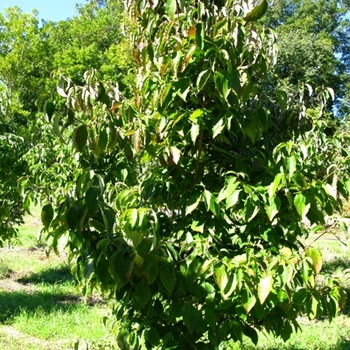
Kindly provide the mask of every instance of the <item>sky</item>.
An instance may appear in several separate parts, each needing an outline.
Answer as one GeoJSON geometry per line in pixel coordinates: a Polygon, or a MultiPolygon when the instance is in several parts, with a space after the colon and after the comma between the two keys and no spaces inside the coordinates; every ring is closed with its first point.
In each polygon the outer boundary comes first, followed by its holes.
{"type": "Polygon", "coordinates": [[[55,21],[64,20],[72,17],[75,13],[75,4],[78,3],[82,4],[86,2],[83,0],[0,0],[0,12],[3,12],[5,8],[16,6],[20,7],[24,13],[30,13],[35,7],[39,12],[38,18],[41,19],[55,21]]]}

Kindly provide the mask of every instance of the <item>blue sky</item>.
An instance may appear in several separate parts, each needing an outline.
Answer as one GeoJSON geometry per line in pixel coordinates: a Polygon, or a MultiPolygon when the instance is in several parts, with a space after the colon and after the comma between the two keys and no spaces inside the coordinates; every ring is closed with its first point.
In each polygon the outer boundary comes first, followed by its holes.
{"type": "Polygon", "coordinates": [[[39,19],[50,20],[55,21],[64,20],[71,17],[75,14],[75,4],[78,3],[82,4],[85,3],[85,0],[0,0],[0,12],[3,12],[5,8],[16,6],[20,7],[24,13],[30,13],[35,7],[39,12],[39,19]]]}

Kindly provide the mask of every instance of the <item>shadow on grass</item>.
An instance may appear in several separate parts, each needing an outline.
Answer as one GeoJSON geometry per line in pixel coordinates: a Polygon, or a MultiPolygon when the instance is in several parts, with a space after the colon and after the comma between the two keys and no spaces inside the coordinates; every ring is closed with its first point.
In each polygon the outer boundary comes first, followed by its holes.
{"type": "MultiPolygon", "coordinates": [[[[309,350],[314,348],[310,348],[310,344],[303,346],[287,345],[271,347],[260,347],[242,348],[245,350],[309,350]]],[[[321,349],[326,350],[350,350],[350,341],[345,339],[341,339],[336,345],[330,345],[328,348],[327,346],[321,349]]],[[[319,347],[316,348],[319,349],[319,347]]]]}
{"type": "Polygon", "coordinates": [[[336,350],[350,350],[350,340],[348,339],[342,338],[344,339],[342,339],[337,343],[335,348],[333,349],[336,350]]]}
{"type": "MultiPolygon", "coordinates": [[[[340,270],[343,271],[350,268],[350,259],[343,257],[345,258],[337,258],[330,261],[326,262],[323,263],[322,272],[324,274],[331,275],[336,272],[340,270]]],[[[349,282],[350,284],[350,280],[349,278],[349,282]]]]}
{"type": "Polygon", "coordinates": [[[66,282],[70,282],[74,283],[74,279],[70,272],[68,266],[63,265],[53,268],[46,269],[37,273],[31,273],[30,275],[22,277],[17,280],[19,283],[26,284],[41,284],[39,283],[50,285],[65,284],[66,282]]]}
{"type": "Polygon", "coordinates": [[[29,314],[43,314],[43,315],[58,311],[63,312],[71,312],[82,304],[82,300],[80,298],[58,292],[51,291],[47,292],[39,291],[29,293],[24,291],[14,291],[10,292],[6,291],[0,291],[0,323],[7,324],[11,323],[11,320],[17,316],[24,313],[29,314]]]}

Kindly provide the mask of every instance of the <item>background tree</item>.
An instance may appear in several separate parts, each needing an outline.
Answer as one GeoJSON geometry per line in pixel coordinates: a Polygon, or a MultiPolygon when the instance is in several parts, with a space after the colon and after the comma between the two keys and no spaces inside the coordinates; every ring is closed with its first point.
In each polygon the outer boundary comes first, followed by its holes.
{"type": "Polygon", "coordinates": [[[298,1],[290,0],[275,0],[272,4],[264,21],[268,26],[275,29],[279,39],[277,45],[279,53],[277,63],[273,70],[275,75],[272,84],[295,94],[298,90],[298,83],[303,82],[315,87],[329,86],[333,89],[337,98],[333,101],[328,101],[328,111],[331,115],[335,112],[341,118],[347,118],[348,112],[344,107],[348,104],[346,94],[349,81],[348,60],[347,55],[349,44],[349,19],[345,16],[349,10],[349,1],[337,0],[328,1],[322,0],[313,1],[309,0],[298,1]]]}
{"type": "Polygon", "coordinates": [[[11,109],[14,107],[9,104],[8,91],[6,86],[0,83],[0,173],[0,227],[0,247],[6,242],[17,235],[17,226],[22,223],[22,218],[24,211],[22,198],[17,188],[17,179],[26,174],[27,167],[22,157],[27,150],[27,145],[24,139],[17,135],[17,128],[16,121],[12,120],[12,116],[11,109]]]}
{"type": "MultiPolygon", "coordinates": [[[[122,14],[121,6],[107,1],[102,5],[89,2],[79,7],[77,16],[72,19],[57,23],[51,22],[40,23],[36,12],[25,14],[17,7],[7,9],[0,16],[0,85],[1,111],[0,118],[1,127],[2,166],[0,195],[3,199],[1,203],[1,216],[4,228],[0,236],[4,239],[9,238],[15,231],[12,227],[20,222],[23,212],[23,204],[28,210],[30,203],[30,196],[24,196],[24,204],[17,188],[17,180],[24,175],[23,181],[34,190],[48,198],[54,189],[49,180],[62,173],[61,179],[66,179],[65,166],[60,164],[62,149],[55,144],[55,137],[59,136],[60,115],[70,112],[53,95],[59,80],[59,71],[71,77],[74,82],[82,82],[85,70],[100,67],[104,80],[121,79],[122,89],[132,79],[128,77],[128,72],[132,67],[132,59],[127,54],[128,43],[122,42],[120,21],[122,14]],[[45,117],[55,122],[55,134],[46,126],[45,117]],[[45,105],[47,112],[45,116],[40,111],[43,99],[48,100],[45,105]],[[53,115],[54,108],[61,113],[53,115]],[[32,165],[28,169],[25,159],[32,165]],[[45,178],[46,182],[41,181],[45,178]]],[[[125,94],[130,91],[124,88],[125,94]]]]}

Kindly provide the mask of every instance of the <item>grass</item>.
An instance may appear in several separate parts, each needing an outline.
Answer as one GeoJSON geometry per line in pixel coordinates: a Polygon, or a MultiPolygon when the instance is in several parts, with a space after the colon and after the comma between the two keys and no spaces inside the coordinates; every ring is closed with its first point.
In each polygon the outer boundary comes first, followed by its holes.
{"type": "MultiPolygon", "coordinates": [[[[35,208],[34,217],[26,217],[25,224],[21,227],[18,238],[12,242],[11,250],[4,249],[0,250],[0,349],[7,350],[23,349],[28,350],[56,350],[71,349],[75,340],[80,340],[80,349],[107,349],[107,346],[85,346],[83,340],[96,344],[106,336],[101,324],[101,317],[108,312],[106,305],[98,299],[89,304],[84,303],[77,289],[74,281],[64,260],[53,255],[47,258],[43,246],[43,242],[37,237],[40,227],[39,212],[35,208]]],[[[331,324],[326,320],[318,320],[310,321],[306,318],[300,318],[302,332],[295,333],[287,343],[266,334],[259,332],[259,342],[256,348],[247,337],[242,344],[227,343],[221,348],[225,350],[333,350],[350,350],[350,272],[346,279],[343,272],[350,268],[350,249],[335,239],[333,235],[327,234],[313,244],[321,250],[324,262],[321,277],[331,276],[341,278],[343,286],[349,297],[346,305],[338,317],[331,324]]]]}
{"type": "Polygon", "coordinates": [[[25,223],[20,229],[18,238],[12,241],[10,249],[2,249],[0,253],[0,349],[6,350],[17,349],[53,350],[68,349],[76,339],[83,339],[89,342],[95,342],[104,337],[105,333],[101,321],[102,316],[107,312],[105,304],[100,301],[93,303],[85,303],[79,292],[66,264],[64,259],[53,255],[46,257],[42,242],[37,238],[40,227],[40,222],[37,211],[34,217],[29,216],[25,218],[25,223]]]}

